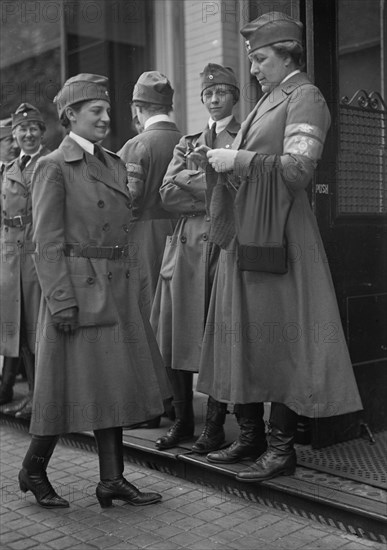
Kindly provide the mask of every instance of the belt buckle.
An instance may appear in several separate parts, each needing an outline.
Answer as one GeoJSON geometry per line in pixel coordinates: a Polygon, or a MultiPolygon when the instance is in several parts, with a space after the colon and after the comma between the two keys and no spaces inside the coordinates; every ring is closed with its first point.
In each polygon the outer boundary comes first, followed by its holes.
{"type": "Polygon", "coordinates": [[[22,226],[23,228],[22,215],[16,215],[18,216],[14,216],[13,218],[15,225],[15,227],[21,228],[22,226]],[[16,222],[17,219],[19,219],[19,223],[16,222]]]}

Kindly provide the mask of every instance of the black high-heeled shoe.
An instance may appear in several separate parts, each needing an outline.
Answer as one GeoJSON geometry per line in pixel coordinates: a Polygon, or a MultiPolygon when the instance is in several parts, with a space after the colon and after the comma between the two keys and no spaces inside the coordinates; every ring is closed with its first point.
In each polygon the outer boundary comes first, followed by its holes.
{"type": "Polygon", "coordinates": [[[19,478],[19,484],[21,491],[25,493],[29,490],[33,493],[38,504],[45,508],[69,508],[69,502],[58,495],[53,488],[48,479],[45,471],[38,473],[30,474],[23,468],[19,473],[18,480],[19,478]]]}
{"type": "Polygon", "coordinates": [[[143,506],[155,503],[160,502],[162,498],[161,494],[151,492],[147,493],[142,492],[124,478],[112,481],[100,481],[96,489],[96,495],[101,507],[106,508],[112,505],[112,500],[121,500],[135,506],[143,506]]]}

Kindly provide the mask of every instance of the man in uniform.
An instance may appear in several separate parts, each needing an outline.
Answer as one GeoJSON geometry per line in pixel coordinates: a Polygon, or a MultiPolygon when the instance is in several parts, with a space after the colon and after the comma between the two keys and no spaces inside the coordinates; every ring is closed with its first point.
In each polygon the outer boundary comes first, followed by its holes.
{"type": "Polygon", "coordinates": [[[42,143],[45,130],[45,124],[39,109],[28,103],[22,103],[12,116],[12,134],[20,149],[20,156],[8,164],[2,186],[2,207],[0,285],[1,308],[0,312],[2,333],[0,345],[0,354],[9,357],[23,357],[29,388],[28,395],[20,401],[3,409],[3,412],[23,418],[30,418],[31,414],[34,383],[34,353],[37,321],[41,294],[33,260],[34,248],[32,241],[31,177],[38,158],[50,152],[42,143]]]}
{"type": "MultiPolygon", "coordinates": [[[[233,115],[233,109],[239,98],[239,90],[234,72],[230,68],[211,63],[206,66],[201,74],[201,99],[210,116],[205,130],[183,137],[176,148],[160,190],[164,208],[181,216],[174,233],[166,247],[151,318],[172,386],[176,421],[166,434],[156,441],[156,447],[164,450],[193,437],[194,429],[193,396],[193,373],[198,371],[203,336],[211,288],[220,249],[210,241],[210,219],[206,208],[214,181],[214,174],[208,164],[205,151],[211,148],[230,148],[240,127],[233,115]]],[[[228,404],[218,402],[210,396],[208,400],[204,430],[192,449],[203,454],[219,448],[226,442],[223,428],[228,404]]]]}

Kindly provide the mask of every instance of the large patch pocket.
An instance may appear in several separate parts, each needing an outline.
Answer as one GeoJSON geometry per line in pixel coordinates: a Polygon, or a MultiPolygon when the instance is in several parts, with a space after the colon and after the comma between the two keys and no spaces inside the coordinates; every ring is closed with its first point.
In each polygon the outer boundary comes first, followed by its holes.
{"type": "Polygon", "coordinates": [[[178,252],[178,239],[174,235],[166,237],[166,241],[160,273],[161,279],[168,280],[172,279],[176,263],[177,256],[178,252]]]}
{"type": "Polygon", "coordinates": [[[73,287],[79,310],[78,314],[79,326],[91,326],[95,325],[102,326],[110,326],[118,323],[118,314],[115,307],[114,299],[109,286],[109,282],[106,275],[106,282],[103,277],[104,276],[70,275],[71,282],[73,287]]]}

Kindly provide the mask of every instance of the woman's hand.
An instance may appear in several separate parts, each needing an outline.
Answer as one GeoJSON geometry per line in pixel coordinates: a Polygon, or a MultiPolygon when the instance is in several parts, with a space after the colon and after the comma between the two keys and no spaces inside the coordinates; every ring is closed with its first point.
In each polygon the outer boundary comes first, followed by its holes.
{"type": "Polygon", "coordinates": [[[207,152],[207,157],[209,162],[216,172],[228,172],[233,170],[234,166],[235,159],[238,152],[237,150],[227,149],[223,148],[221,149],[213,149],[207,152]]]}

